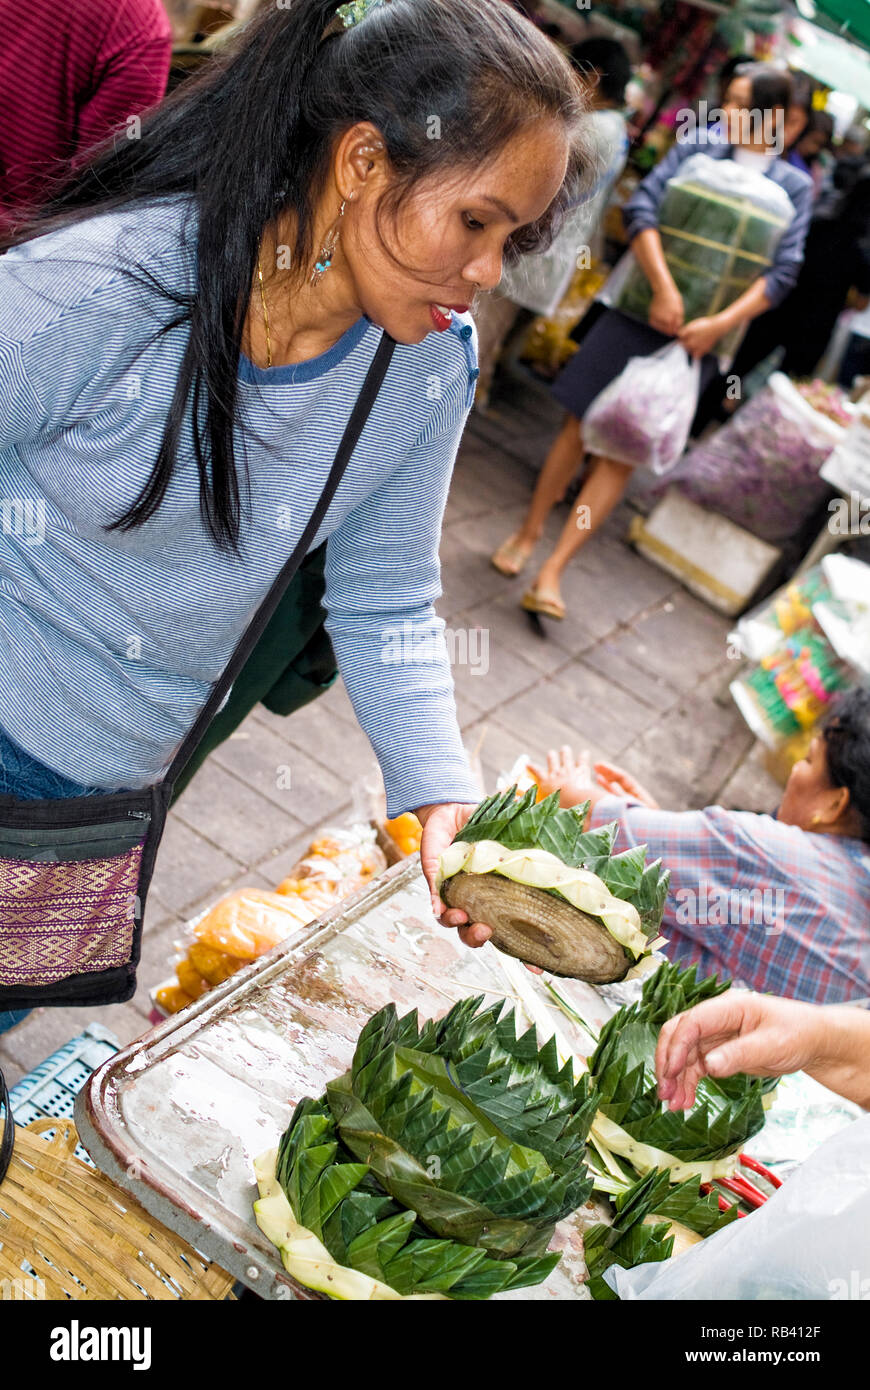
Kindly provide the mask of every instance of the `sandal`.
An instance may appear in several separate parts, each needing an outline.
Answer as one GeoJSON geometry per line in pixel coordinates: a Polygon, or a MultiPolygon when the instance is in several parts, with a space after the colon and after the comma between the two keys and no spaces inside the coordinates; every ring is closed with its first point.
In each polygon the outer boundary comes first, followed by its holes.
{"type": "Polygon", "coordinates": [[[514,577],[518,575],[531,557],[533,547],[527,549],[516,540],[515,535],[511,537],[503,543],[491,557],[490,563],[498,572],[507,577],[514,577]]]}
{"type": "Polygon", "coordinates": [[[565,618],[566,611],[565,604],[559,599],[539,593],[537,589],[533,587],[526,592],[521,601],[521,606],[526,611],[543,615],[554,619],[561,620],[565,618]]]}

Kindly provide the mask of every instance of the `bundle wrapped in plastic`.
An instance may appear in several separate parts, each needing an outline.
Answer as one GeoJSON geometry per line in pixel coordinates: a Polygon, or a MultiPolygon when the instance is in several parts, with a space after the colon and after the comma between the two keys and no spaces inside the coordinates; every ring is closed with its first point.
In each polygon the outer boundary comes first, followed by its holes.
{"type": "MultiPolygon", "coordinates": [[[[795,211],[786,191],[755,169],[700,153],[685,160],[668,184],[660,207],[658,227],[666,262],[683,300],[685,321],[718,313],[739,298],[757,277],[770,269],[779,242],[795,211]]],[[[616,308],[647,323],[652,295],[651,284],[632,256],[620,277],[621,286],[613,301],[616,308]]],[[[716,346],[721,356],[733,353],[741,329],[736,329],[716,346]]]]}
{"type": "Polygon", "coordinates": [[[814,605],[830,597],[830,588],[821,566],[814,566],[799,579],[793,579],[741,618],[727,638],[738,654],[752,661],[759,661],[781,647],[784,638],[790,637],[803,628],[821,631],[814,615],[814,605]]]}
{"type": "Polygon", "coordinates": [[[787,376],[775,372],[761,391],[738,410],[732,419],[712,436],[691,449],[674,477],[682,493],[698,504],[716,511],[765,541],[779,544],[791,539],[810,518],[829,493],[829,487],[819,472],[845,431],[828,416],[814,409],[787,376]]]}
{"type": "Polygon", "coordinates": [[[540,374],[553,377],[577,350],[578,345],[570,336],[572,331],[582,319],[606,281],[606,267],[599,261],[594,261],[590,267],[577,270],[563,299],[550,315],[537,317],[529,326],[524,338],[520,354],[523,361],[534,366],[540,374]]]}
{"type": "Polygon", "coordinates": [[[306,854],[294,867],[291,873],[278,886],[276,893],[294,895],[317,905],[321,912],[335,900],[357,890],[387,866],[382,850],[375,844],[375,831],[369,826],[328,828],[312,842],[306,854]]]}
{"type": "Polygon", "coordinates": [[[848,665],[840,659],[822,633],[812,628],[805,628],[783,640],[782,645],[767,655],[743,677],[731,683],[731,692],[749,727],[769,748],[776,749],[793,736],[814,728],[820,719],[826,715],[834,695],[852,683],[853,676],[848,665]]]}
{"type": "Polygon", "coordinates": [[[386,867],[386,858],[375,842],[375,831],[368,825],[355,825],[347,827],[327,827],[312,843],[274,893],[257,887],[243,888],[222,899],[190,924],[188,939],[179,946],[181,956],[175,968],[176,980],[156,990],[155,1003],[166,1013],[176,1013],[207,991],[315,920],[341,900],[356,891],[386,867]]]}
{"type": "Polygon", "coordinates": [[[583,443],[589,452],[635,467],[648,468],[659,474],[671,471],[678,464],[685,448],[697,403],[700,374],[699,362],[690,358],[680,343],[676,341],[648,356],[631,358],[621,374],[595,398],[583,418],[583,443]]]}

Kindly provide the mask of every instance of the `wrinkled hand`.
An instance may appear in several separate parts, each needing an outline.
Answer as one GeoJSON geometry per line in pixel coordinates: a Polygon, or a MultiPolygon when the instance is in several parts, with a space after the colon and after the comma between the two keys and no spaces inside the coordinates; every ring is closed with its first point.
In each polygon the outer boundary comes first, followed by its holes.
{"type": "Polygon", "coordinates": [[[576,758],[570,745],[564,745],[559,749],[550,749],[547,754],[547,763],[545,771],[530,763],[529,768],[540,790],[547,796],[559,790],[559,807],[572,807],[588,799],[594,785],[588,751],[584,751],[576,758]]]}
{"type": "Polygon", "coordinates": [[[476,804],[448,803],[419,808],[416,813],[423,826],[420,851],[422,868],[432,894],[432,911],[442,925],[459,929],[459,934],[466,946],[481,947],[491,937],[491,929],[484,923],[470,923],[467,914],[459,908],[448,908],[435,890],[435,880],[441,855],[476,809],[476,804]]]}
{"type": "Polygon", "coordinates": [[[610,793],[618,796],[627,795],[652,809],[660,809],[659,805],[640,783],[622,768],[605,762],[595,762],[594,770],[598,784],[610,793]]]}
{"type": "Polygon", "coordinates": [[[811,1065],[816,1055],[821,1012],[817,1006],[732,989],[723,995],[703,1002],[665,1023],[660,1032],[655,1059],[659,1095],[672,1111],[689,1109],[694,1103],[696,1087],[702,1077],[725,1078],[738,1072],[767,1077],[795,1072],[811,1065]]]}
{"type": "Polygon", "coordinates": [[[710,352],[723,334],[723,327],[716,316],[696,318],[681,328],[677,336],[682,344],[694,359],[702,358],[706,353],[710,352]]]}
{"type": "Polygon", "coordinates": [[[653,292],[649,312],[649,325],[668,336],[676,336],[680,331],[684,322],[684,307],[682,298],[675,283],[653,292]]]}

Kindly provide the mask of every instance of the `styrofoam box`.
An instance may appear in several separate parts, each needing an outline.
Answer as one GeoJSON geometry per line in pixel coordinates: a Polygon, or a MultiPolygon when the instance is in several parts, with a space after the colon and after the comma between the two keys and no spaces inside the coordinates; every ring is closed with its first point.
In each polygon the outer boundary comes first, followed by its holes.
{"type": "Polygon", "coordinates": [[[781,556],[781,550],[755,537],[731,521],[692,502],[671,487],[647,518],[635,517],[630,528],[630,539],[645,557],[680,580],[685,587],[719,611],[732,616],[741,612],[752,599],[781,556]]]}

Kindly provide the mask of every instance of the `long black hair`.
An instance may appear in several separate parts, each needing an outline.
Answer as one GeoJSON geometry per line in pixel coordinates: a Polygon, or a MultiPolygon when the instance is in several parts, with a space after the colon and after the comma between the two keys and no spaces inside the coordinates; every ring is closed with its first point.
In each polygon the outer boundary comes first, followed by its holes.
{"type": "Polygon", "coordinates": [[[583,88],[567,57],[526,19],[500,0],[392,0],[341,33],[322,37],[335,15],[337,0],[277,0],[260,8],[208,68],[187,81],[142,119],[140,138],[111,138],[0,244],[0,250],[96,214],[171,195],[192,194],[197,212],[197,274],[193,294],[162,290],[177,306],[170,328],[189,322],[189,334],[156,463],[136,502],[112,526],[125,530],[142,524],[157,512],[169,485],[189,406],[203,520],[218,545],[239,548],[240,492],[233,441],[242,334],[263,232],[280,212],[292,212],[296,234],[289,259],[293,268],[311,265],[314,211],[328,184],[333,143],[358,121],[371,121],[382,133],[392,178],[381,206],[394,214],[409,191],[424,178],[482,166],[538,118],[560,120],[568,133],[571,154],[563,187],[539,222],[517,230],[506,247],[506,259],[547,246],[582,187],[586,168],[583,88]],[[433,115],[440,121],[439,138],[431,138],[433,115]]]}

